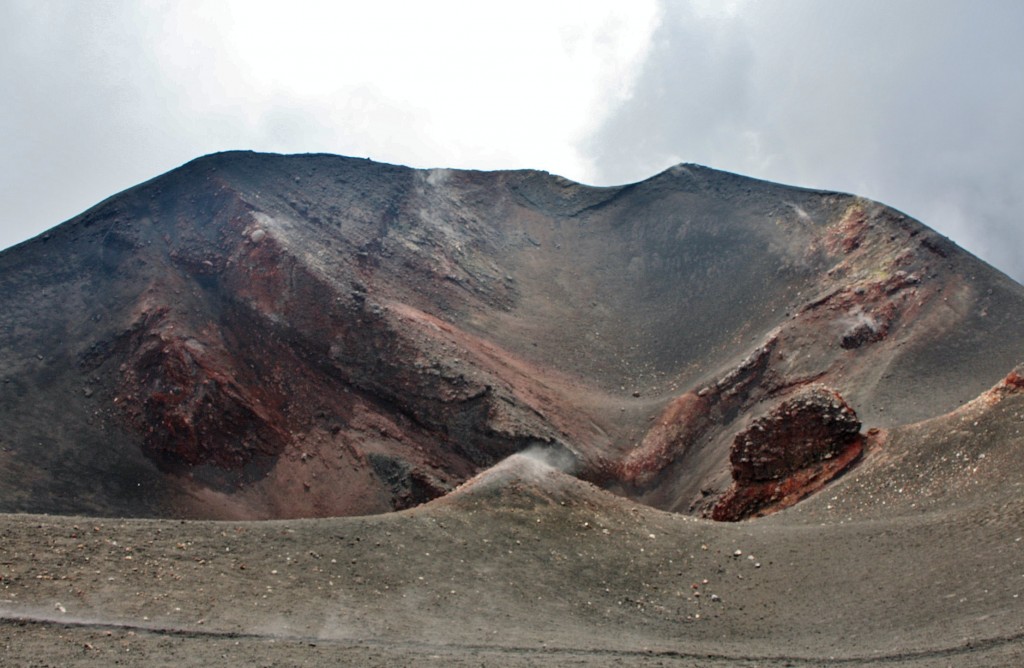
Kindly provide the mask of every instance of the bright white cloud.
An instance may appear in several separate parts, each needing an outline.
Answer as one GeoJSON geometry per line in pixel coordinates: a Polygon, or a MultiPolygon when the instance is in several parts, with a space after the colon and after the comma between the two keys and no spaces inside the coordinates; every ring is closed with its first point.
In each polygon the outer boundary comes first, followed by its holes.
{"type": "Polygon", "coordinates": [[[84,3],[7,0],[0,8],[0,86],[17,93],[0,110],[0,127],[8,154],[0,157],[0,247],[31,236],[113,193],[205,153],[233,148],[286,152],[332,152],[412,165],[492,169],[534,167],[587,181],[593,169],[578,145],[628,93],[659,17],[655,0],[628,3],[583,1],[513,3],[380,1],[375,3],[235,0],[150,1],[100,0],[84,3]]]}
{"type": "Polygon", "coordinates": [[[657,17],[653,1],[626,6],[610,2],[518,3],[511,5],[479,2],[259,3],[238,1],[223,3],[181,3],[157,6],[167,19],[153,40],[163,78],[203,113],[227,114],[244,122],[257,139],[279,150],[329,150],[372,154],[375,158],[406,163],[479,167],[534,166],[586,177],[586,168],[575,143],[595,128],[605,110],[621,99],[641,62],[657,17]]]}

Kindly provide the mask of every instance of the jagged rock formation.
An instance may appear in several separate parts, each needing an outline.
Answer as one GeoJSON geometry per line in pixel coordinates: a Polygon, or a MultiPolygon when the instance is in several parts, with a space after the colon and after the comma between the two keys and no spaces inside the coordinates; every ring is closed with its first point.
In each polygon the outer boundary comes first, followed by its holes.
{"type": "Polygon", "coordinates": [[[837,393],[823,387],[816,387],[803,391],[782,403],[767,415],[757,419],[745,430],[736,436],[730,452],[733,479],[740,483],[759,482],[783,478],[807,466],[833,457],[858,438],[861,425],[854,412],[837,393]]]}
{"type": "Polygon", "coordinates": [[[787,507],[816,490],[854,463],[863,451],[863,438],[860,433],[861,424],[855,413],[835,391],[819,386],[803,390],[783,402],[736,435],[729,454],[733,484],[710,512],[713,519],[734,521],[787,507]]]}
{"type": "MultiPolygon", "coordinates": [[[[202,158],[108,200],[40,237],[0,255],[0,510],[245,518],[380,513],[435,499],[510,454],[538,445],[572,458],[577,476],[660,509],[713,515],[733,501],[733,443],[771,412],[816,382],[838,391],[867,427],[887,428],[944,414],[981,393],[1024,357],[1024,289],[901,213],[853,196],[785,187],[685,164],[637,184],[595,189],[539,172],[475,172],[413,169],[333,156],[276,156],[233,152],[202,158]]],[[[819,462],[801,456],[784,477],[746,481],[776,485],[845,459],[847,449],[819,462]]]]}

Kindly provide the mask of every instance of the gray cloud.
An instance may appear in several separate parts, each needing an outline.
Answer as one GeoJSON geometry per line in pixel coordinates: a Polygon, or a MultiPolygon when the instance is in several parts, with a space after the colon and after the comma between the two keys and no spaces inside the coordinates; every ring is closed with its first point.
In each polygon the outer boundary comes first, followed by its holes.
{"type": "Polygon", "coordinates": [[[1024,100],[1024,4],[1014,1],[977,3],[930,0],[860,0],[855,3],[826,3],[807,0],[741,4],[737,13],[700,14],[687,4],[664,2],[662,24],[631,96],[585,145],[602,183],[635,181],[682,160],[788,183],[853,192],[885,202],[916,217],[1019,280],[1024,279],[1024,100]]]}
{"type": "MultiPolygon", "coordinates": [[[[14,0],[0,4],[0,87],[8,92],[0,109],[0,141],[5,153],[0,160],[1,248],[73,216],[102,199],[197,156],[196,149],[210,145],[169,100],[169,92],[157,84],[159,71],[148,45],[153,36],[138,25],[136,10],[113,2],[66,3],[20,2],[14,0]]],[[[216,147],[227,147],[237,137],[236,124],[224,121],[216,147]]]]}

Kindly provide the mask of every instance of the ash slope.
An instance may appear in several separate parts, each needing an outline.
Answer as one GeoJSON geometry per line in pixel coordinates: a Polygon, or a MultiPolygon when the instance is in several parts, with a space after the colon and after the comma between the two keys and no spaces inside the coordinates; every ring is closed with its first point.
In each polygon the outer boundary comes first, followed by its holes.
{"type": "Polygon", "coordinates": [[[0,654],[6,662],[92,665],[130,659],[143,664],[189,661],[228,666],[251,660],[299,665],[643,665],[704,666],[708,665],[1009,666],[1024,660],[1024,477],[1018,455],[1024,444],[1024,378],[1017,374],[951,414],[894,429],[860,467],[802,504],[764,519],[738,523],[719,523],[637,505],[520,454],[481,473],[447,496],[410,510],[368,517],[260,522],[191,522],[4,515],[0,528],[0,654]]]}
{"type": "Polygon", "coordinates": [[[404,508],[438,497],[512,453],[538,446],[574,456],[578,476],[661,509],[709,514],[729,488],[732,438],[813,382],[843,396],[866,427],[891,428],[946,414],[988,389],[1024,357],[1024,289],[898,211],[856,197],[780,186],[695,166],[678,166],[639,184],[593,189],[540,172],[423,171],[334,156],[227,153],[203,158],[117,196],[35,240],[0,254],[0,510],[173,517],[254,518],[368,514],[404,508]]]}

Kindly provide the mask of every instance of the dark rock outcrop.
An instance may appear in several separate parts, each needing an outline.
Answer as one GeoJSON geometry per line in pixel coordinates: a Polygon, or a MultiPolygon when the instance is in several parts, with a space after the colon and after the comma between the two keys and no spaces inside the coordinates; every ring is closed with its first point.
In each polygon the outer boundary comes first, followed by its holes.
{"type": "Polygon", "coordinates": [[[855,413],[837,392],[820,386],[808,389],[783,402],[767,415],[755,420],[750,427],[737,435],[730,452],[731,469],[734,480],[741,484],[780,479],[819,461],[830,459],[859,437],[861,424],[855,413]]]}
{"type": "Polygon", "coordinates": [[[767,414],[753,421],[749,427],[736,435],[730,451],[730,459],[733,484],[712,509],[711,517],[719,520],[734,521],[755,515],[762,515],[791,505],[814,491],[844,471],[862,455],[863,439],[860,433],[861,424],[855,413],[837,392],[822,386],[814,386],[800,391],[794,396],[782,402],[767,414]]]}

